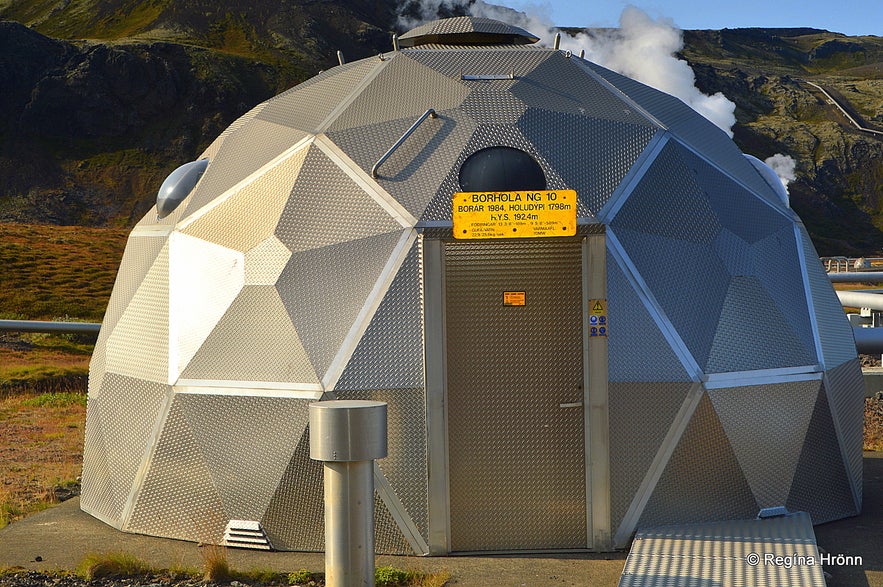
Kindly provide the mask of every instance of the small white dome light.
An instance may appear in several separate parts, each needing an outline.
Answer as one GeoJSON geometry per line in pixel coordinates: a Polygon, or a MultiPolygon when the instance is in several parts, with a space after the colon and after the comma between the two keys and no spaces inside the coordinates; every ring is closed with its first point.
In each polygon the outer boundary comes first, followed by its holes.
{"type": "Polygon", "coordinates": [[[179,166],[163,182],[157,194],[156,204],[158,218],[164,218],[176,209],[179,204],[189,195],[203,174],[209,163],[209,159],[202,159],[179,166]]]}

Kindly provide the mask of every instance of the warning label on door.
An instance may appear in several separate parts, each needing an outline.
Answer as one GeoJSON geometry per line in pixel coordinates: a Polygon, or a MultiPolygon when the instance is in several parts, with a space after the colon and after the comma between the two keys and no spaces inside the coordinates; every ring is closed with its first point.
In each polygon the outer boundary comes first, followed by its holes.
{"type": "Polygon", "coordinates": [[[571,236],[576,234],[577,197],[575,190],[545,190],[539,191],[483,192],[458,192],[454,194],[452,204],[453,236],[458,239],[478,239],[571,236]]]}
{"type": "Polygon", "coordinates": [[[606,337],[608,333],[607,308],[607,299],[589,299],[589,337],[606,337]]]}
{"type": "Polygon", "coordinates": [[[503,295],[503,306],[525,306],[525,291],[506,291],[503,295]]]}

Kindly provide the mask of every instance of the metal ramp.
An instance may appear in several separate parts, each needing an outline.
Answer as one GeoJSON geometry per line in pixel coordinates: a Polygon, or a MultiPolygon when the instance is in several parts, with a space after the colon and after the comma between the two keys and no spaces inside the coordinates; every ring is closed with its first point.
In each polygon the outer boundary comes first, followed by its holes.
{"type": "Polygon", "coordinates": [[[767,586],[824,587],[826,583],[810,515],[802,511],[771,518],[690,524],[641,529],[635,535],[618,587],[724,587],[739,586],[762,587],[767,586]]]}

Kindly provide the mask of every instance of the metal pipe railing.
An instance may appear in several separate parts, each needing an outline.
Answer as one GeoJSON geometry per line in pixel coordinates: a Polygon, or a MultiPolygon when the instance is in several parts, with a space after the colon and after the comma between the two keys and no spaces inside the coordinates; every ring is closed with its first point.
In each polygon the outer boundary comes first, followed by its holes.
{"type": "Polygon", "coordinates": [[[101,323],[50,321],[10,320],[0,320],[0,331],[19,332],[54,333],[98,334],[101,327],[101,323]]]}
{"type": "Polygon", "coordinates": [[[372,167],[371,174],[373,178],[377,178],[379,168],[404,142],[419,126],[423,122],[430,117],[436,119],[437,115],[434,109],[428,109],[396,142],[372,167]]]}
{"type": "Polygon", "coordinates": [[[861,292],[857,291],[837,291],[836,293],[842,305],[846,307],[861,308],[866,308],[883,311],[883,294],[861,292]]]}

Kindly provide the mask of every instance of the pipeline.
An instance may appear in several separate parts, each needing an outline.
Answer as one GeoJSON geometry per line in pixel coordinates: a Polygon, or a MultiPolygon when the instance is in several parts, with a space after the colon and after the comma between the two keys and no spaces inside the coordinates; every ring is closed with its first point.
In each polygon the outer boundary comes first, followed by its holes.
{"type": "Polygon", "coordinates": [[[21,332],[52,333],[94,334],[97,335],[101,327],[101,323],[73,322],[48,321],[11,320],[0,320],[0,331],[21,332]]]}

